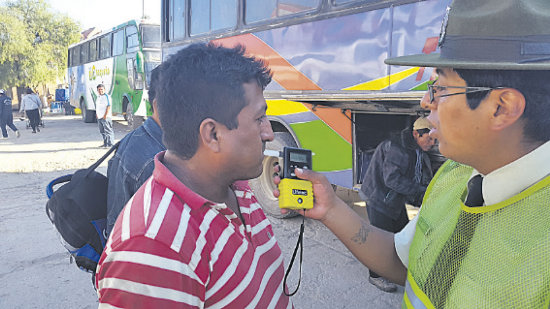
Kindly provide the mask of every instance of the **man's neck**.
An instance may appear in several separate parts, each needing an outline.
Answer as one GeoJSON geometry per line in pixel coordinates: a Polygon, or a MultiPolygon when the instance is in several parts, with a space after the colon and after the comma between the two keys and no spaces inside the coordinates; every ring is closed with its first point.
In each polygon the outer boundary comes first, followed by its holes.
{"type": "Polygon", "coordinates": [[[517,160],[521,158],[534,150],[543,144],[542,142],[537,142],[535,143],[518,143],[519,146],[514,148],[508,147],[504,147],[500,150],[494,151],[492,155],[485,155],[481,156],[483,164],[476,165],[472,165],[475,169],[479,171],[481,174],[486,175],[517,160]]]}
{"type": "Polygon", "coordinates": [[[209,200],[218,203],[224,203],[228,204],[234,197],[231,190],[229,190],[231,183],[223,178],[217,169],[205,169],[204,166],[212,166],[212,165],[200,160],[197,155],[189,160],[185,160],[179,157],[169,150],[168,150],[164,157],[164,164],[181,182],[194,192],[209,200]]]}

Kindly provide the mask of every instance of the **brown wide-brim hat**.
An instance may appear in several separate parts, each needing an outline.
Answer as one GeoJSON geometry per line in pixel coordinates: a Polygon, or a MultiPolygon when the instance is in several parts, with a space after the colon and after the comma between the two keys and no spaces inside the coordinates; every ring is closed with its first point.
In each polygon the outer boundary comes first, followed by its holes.
{"type": "Polygon", "coordinates": [[[463,69],[518,70],[550,70],[550,0],[454,0],[447,12],[443,22],[439,41],[440,53],[411,55],[386,59],[384,63],[392,65],[430,67],[449,67],[463,69]]]}

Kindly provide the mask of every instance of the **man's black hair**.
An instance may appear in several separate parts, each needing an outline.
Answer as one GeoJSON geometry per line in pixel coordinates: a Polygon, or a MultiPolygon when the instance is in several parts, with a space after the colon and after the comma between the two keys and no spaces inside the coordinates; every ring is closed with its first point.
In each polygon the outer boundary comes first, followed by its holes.
{"type": "Polygon", "coordinates": [[[148,98],[151,108],[152,112],[154,109],[153,101],[156,97],[156,92],[158,85],[159,80],[162,69],[162,64],[153,69],[151,72],[150,77],[148,93],[148,98]]]}
{"type": "Polygon", "coordinates": [[[27,95],[28,94],[31,94],[35,92],[31,89],[33,88],[28,87],[26,90],[27,95]]]}
{"type": "Polygon", "coordinates": [[[243,47],[227,48],[210,43],[208,44],[194,44],[179,51],[164,62],[157,95],[159,119],[163,128],[163,141],[167,148],[182,158],[187,160],[197,152],[199,128],[202,121],[207,118],[211,118],[223,124],[229,129],[234,129],[238,127],[237,116],[247,103],[245,99],[243,84],[251,82],[255,82],[264,90],[271,80],[271,72],[263,62],[253,57],[245,56],[245,51],[243,47]]]}
{"type": "Polygon", "coordinates": [[[96,88],[96,89],[101,88],[99,87],[105,88],[104,84],[101,83],[97,85],[96,88]]]}
{"type": "MultiPolygon", "coordinates": [[[[522,93],[526,101],[525,109],[521,119],[524,119],[524,135],[528,138],[534,141],[545,142],[550,140],[550,87],[547,86],[550,79],[550,71],[542,70],[525,71],[501,70],[484,70],[462,69],[455,69],[458,75],[466,81],[467,86],[476,87],[504,87],[513,88],[522,93]]],[[[467,93],[468,104],[471,109],[476,109],[489,92],[467,93]]]]}

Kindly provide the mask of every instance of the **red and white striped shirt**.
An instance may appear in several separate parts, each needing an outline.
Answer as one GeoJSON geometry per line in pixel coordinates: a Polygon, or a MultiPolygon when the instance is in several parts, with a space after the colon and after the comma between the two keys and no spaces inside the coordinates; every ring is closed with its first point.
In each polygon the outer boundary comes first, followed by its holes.
{"type": "Polygon", "coordinates": [[[237,182],[233,186],[245,224],[224,204],[213,203],[193,192],[177,179],[162,163],[164,152],[156,155],[153,176],[139,189],[120,214],[114,227],[98,265],[96,279],[100,308],[292,308],[292,302],[282,291],[284,271],[283,258],[270,224],[246,182],[237,182]]]}

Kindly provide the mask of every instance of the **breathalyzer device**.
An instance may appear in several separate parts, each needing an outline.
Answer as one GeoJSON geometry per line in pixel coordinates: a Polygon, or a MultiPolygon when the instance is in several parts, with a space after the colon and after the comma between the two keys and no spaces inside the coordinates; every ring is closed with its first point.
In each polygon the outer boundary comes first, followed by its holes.
{"type": "MultiPolygon", "coordinates": [[[[280,174],[281,178],[279,185],[279,208],[293,209],[297,210],[301,209],[305,210],[313,208],[313,190],[311,182],[304,180],[298,179],[295,173],[295,168],[308,169],[312,169],[312,150],[290,147],[284,147],[282,155],[283,161],[282,169],[280,174]]],[[[303,253],[303,238],[305,222],[305,217],[302,217],[302,223],[300,229],[298,240],[283,281],[283,293],[289,297],[295,295],[300,285],[301,279],[301,269],[303,253]],[[300,253],[300,274],[297,287],[294,291],[290,293],[285,289],[286,285],[286,281],[294,263],[295,258],[299,248],[301,248],[300,253]]],[[[281,153],[274,150],[265,150],[263,155],[277,157],[281,157],[281,153]]]]}
{"type": "Polygon", "coordinates": [[[281,176],[281,181],[279,185],[280,196],[279,197],[279,207],[289,209],[309,209],[313,208],[313,191],[311,182],[297,178],[294,172],[296,168],[307,169],[311,169],[312,165],[312,154],[311,150],[291,147],[284,147],[283,152],[283,164],[281,176]]]}

